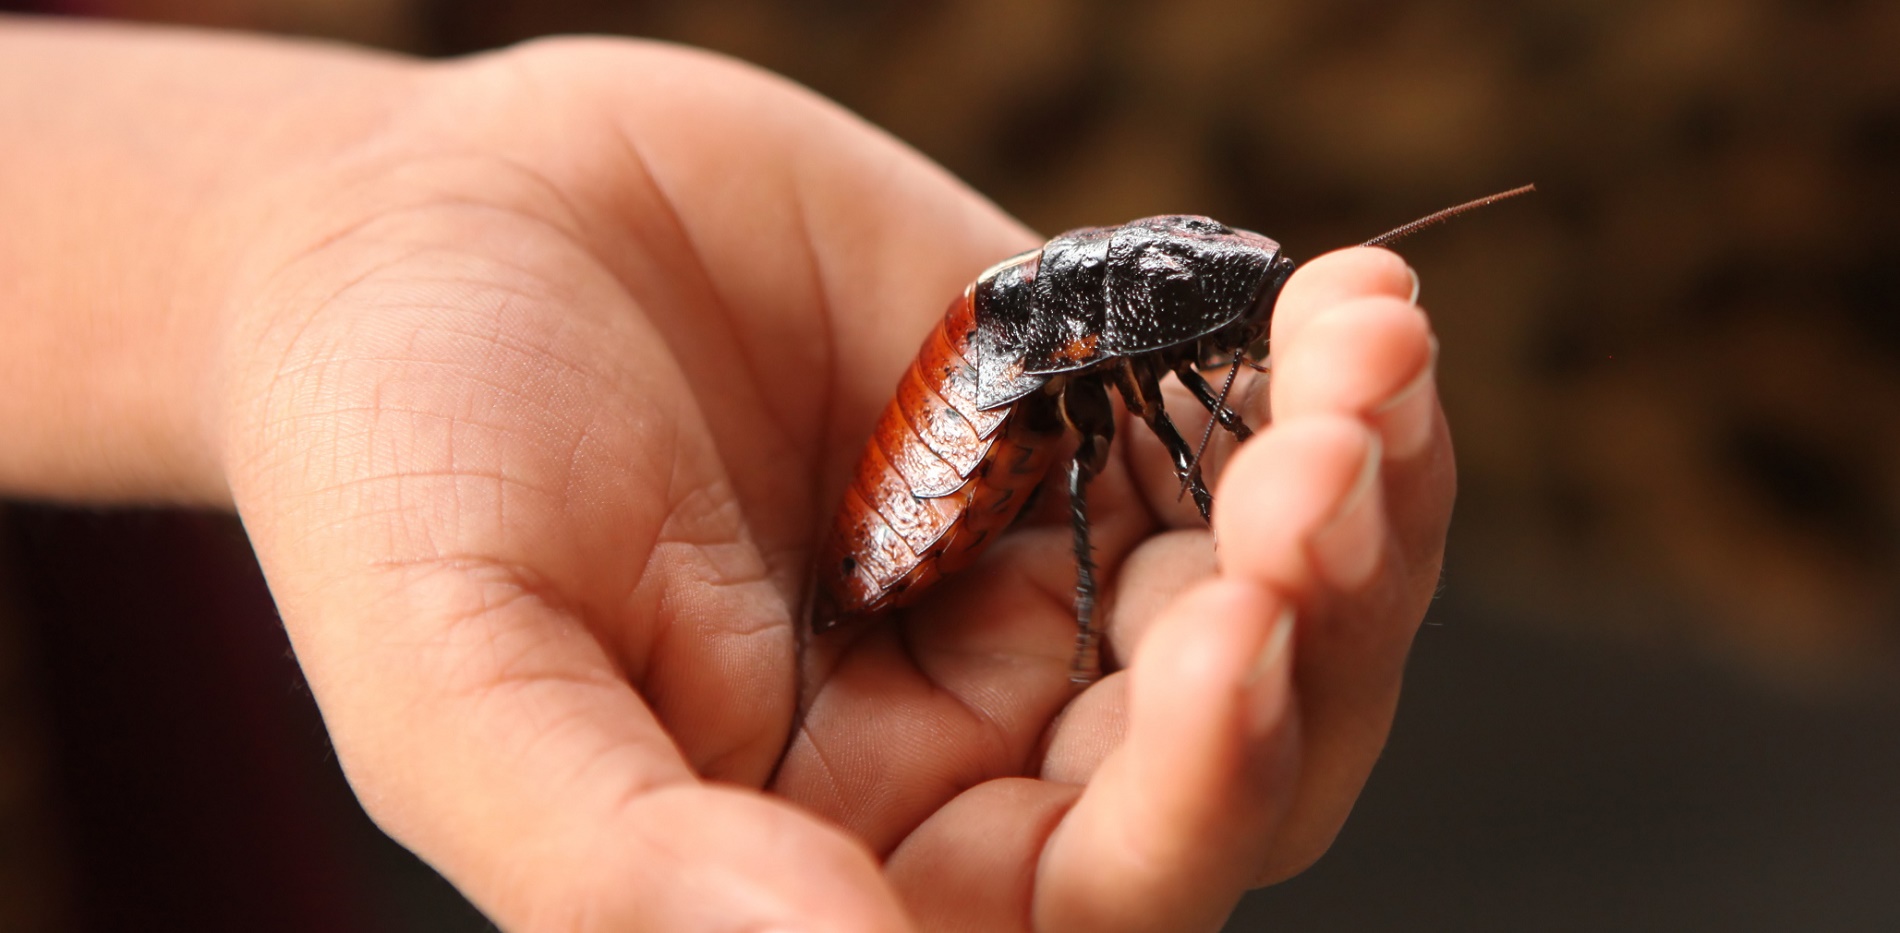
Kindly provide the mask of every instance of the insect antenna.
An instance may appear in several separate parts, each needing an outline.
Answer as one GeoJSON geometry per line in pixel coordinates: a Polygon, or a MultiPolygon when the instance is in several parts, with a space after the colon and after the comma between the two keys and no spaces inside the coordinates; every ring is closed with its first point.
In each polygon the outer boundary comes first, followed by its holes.
{"type": "MultiPolygon", "coordinates": [[[[1476,199],[1429,214],[1364,242],[1361,246],[1384,246],[1418,231],[1470,211],[1536,191],[1533,183],[1476,199]]],[[[1244,363],[1257,372],[1267,372],[1268,368],[1246,357],[1244,348],[1236,350],[1215,407],[1194,454],[1182,474],[1177,500],[1184,496],[1190,486],[1193,473],[1200,463],[1219,419],[1218,412],[1223,409],[1240,367],[1244,363]]]]}
{"type": "MultiPolygon", "coordinates": [[[[1194,454],[1182,475],[1181,486],[1177,493],[1178,502],[1190,487],[1191,478],[1211,440],[1215,426],[1219,419],[1218,412],[1224,408],[1239,368],[1245,359],[1243,347],[1236,350],[1213,411],[1209,412],[1209,420],[1194,454]]],[[[1266,371],[1251,361],[1245,361],[1258,371],[1266,371]]]]}
{"type": "Polygon", "coordinates": [[[1470,201],[1438,211],[1408,223],[1364,242],[1361,246],[1384,246],[1424,228],[1434,225],[1466,212],[1487,206],[1500,201],[1535,191],[1535,184],[1528,184],[1519,187],[1470,201]]]}

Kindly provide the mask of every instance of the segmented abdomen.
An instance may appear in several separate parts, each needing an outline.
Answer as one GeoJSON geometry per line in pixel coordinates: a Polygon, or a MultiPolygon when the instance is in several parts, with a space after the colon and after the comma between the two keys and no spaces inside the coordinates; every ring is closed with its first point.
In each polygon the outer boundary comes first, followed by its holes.
{"type": "Polygon", "coordinates": [[[819,555],[812,621],[821,631],[846,617],[908,603],[940,578],[967,565],[1013,520],[1047,471],[1062,429],[1047,398],[1038,395],[987,412],[976,408],[976,375],[968,356],[974,325],[973,286],[955,301],[904,374],[894,398],[881,415],[819,555]]]}

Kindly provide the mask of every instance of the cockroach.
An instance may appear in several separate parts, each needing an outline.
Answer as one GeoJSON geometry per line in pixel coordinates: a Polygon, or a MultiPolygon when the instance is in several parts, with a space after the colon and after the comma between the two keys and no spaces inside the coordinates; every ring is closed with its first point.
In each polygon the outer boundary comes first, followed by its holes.
{"type": "MultiPolygon", "coordinates": [[[[1237,369],[1266,335],[1275,303],[1295,264],[1273,239],[1200,216],[1168,215],[1064,232],[1043,246],[999,262],[969,284],[926,338],[873,431],[818,555],[809,617],[814,631],[823,632],[848,619],[911,603],[941,578],[968,565],[1009,526],[1044,479],[1067,431],[1079,436],[1066,475],[1077,573],[1075,609],[1078,631],[1071,680],[1087,684],[1099,670],[1095,569],[1089,539],[1086,485],[1106,466],[1116,425],[1109,390],[1160,439],[1204,521],[1211,517],[1212,497],[1200,472],[1199,455],[1177,431],[1162,403],[1159,381],[1172,373],[1212,415],[1212,420],[1244,442],[1253,432],[1224,401],[1237,369]],[[1218,394],[1200,372],[1226,367],[1227,383],[1218,394]]],[[[1531,190],[1526,186],[1440,211],[1365,242],[1378,246],[1462,212],[1531,190]]]]}

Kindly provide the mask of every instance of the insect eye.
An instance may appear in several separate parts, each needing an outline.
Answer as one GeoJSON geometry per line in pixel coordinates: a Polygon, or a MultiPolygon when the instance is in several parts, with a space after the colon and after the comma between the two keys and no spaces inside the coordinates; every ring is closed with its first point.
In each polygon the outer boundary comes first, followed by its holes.
{"type": "Polygon", "coordinates": [[[857,566],[857,562],[853,556],[845,556],[840,564],[844,574],[849,575],[855,573],[857,566]]]}

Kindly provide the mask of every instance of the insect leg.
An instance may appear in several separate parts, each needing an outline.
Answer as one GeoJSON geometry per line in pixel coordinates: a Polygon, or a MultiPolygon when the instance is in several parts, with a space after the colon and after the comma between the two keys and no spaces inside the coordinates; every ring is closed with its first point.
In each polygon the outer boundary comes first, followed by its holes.
{"type": "Polygon", "coordinates": [[[1162,442],[1173,459],[1177,473],[1194,497],[1198,509],[1204,520],[1211,520],[1212,496],[1206,487],[1192,450],[1173,424],[1162,404],[1157,377],[1152,370],[1130,364],[1114,370],[1116,385],[1130,411],[1142,419],[1162,442]]]}
{"type": "Polygon", "coordinates": [[[1062,419],[1079,434],[1078,448],[1069,466],[1068,479],[1077,574],[1075,610],[1077,619],[1076,649],[1070,676],[1072,684],[1087,685],[1099,676],[1101,667],[1099,633],[1093,624],[1097,602],[1097,586],[1090,539],[1086,500],[1086,485],[1106,466],[1114,430],[1114,418],[1105,387],[1097,379],[1075,381],[1062,393],[1062,419]]]}
{"type": "Polygon", "coordinates": [[[1175,371],[1180,381],[1214,417],[1222,427],[1234,434],[1237,439],[1244,441],[1251,437],[1253,433],[1238,413],[1226,407],[1208,382],[1186,362],[1182,362],[1175,371]]]}

